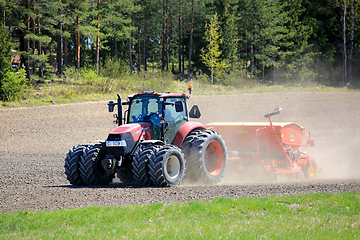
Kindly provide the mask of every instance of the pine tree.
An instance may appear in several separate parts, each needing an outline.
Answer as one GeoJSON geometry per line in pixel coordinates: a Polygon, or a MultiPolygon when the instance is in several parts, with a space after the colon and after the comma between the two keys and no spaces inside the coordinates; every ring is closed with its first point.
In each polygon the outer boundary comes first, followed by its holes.
{"type": "Polygon", "coordinates": [[[192,49],[193,41],[193,37],[194,21],[194,0],[192,0],[191,20],[190,35],[189,53],[188,66],[188,71],[187,78],[188,82],[190,80],[191,64],[192,49]]]}
{"type": "Polygon", "coordinates": [[[235,62],[237,46],[237,29],[235,19],[235,10],[237,6],[238,0],[216,0],[215,3],[216,9],[219,14],[219,20],[221,28],[223,35],[226,35],[226,38],[223,38],[223,42],[220,48],[222,51],[222,58],[226,61],[229,66],[229,70],[232,71],[235,69],[235,62]]]}
{"type": "MultiPolygon", "coordinates": [[[[132,16],[133,18],[134,14],[140,11],[140,6],[134,4],[134,1],[130,0],[124,0],[120,1],[116,0],[108,0],[102,5],[103,11],[103,19],[101,22],[101,30],[106,36],[111,44],[112,42],[114,46],[113,56],[117,62],[119,55],[118,46],[118,42],[128,40],[128,48],[130,68],[131,73],[133,69],[132,62],[132,53],[131,51],[132,47],[132,43],[131,32],[137,28],[133,27],[132,16]]],[[[125,53],[122,57],[126,57],[125,53]]]]}

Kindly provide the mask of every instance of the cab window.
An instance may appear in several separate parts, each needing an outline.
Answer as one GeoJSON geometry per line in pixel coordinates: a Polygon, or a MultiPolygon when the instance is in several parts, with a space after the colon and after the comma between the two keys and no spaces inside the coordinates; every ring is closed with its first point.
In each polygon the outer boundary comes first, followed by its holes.
{"type": "Polygon", "coordinates": [[[141,122],[147,119],[146,118],[146,117],[153,113],[159,113],[161,109],[161,104],[159,104],[159,98],[158,96],[150,95],[152,96],[146,95],[140,95],[138,96],[137,96],[132,100],[129,115],[129,122],[141,122]]]}
{"type": "MultiPolygon", "coordinates": [[[[184,104],[183,100],[180,98],[167,98],[166,101],[168,103],[173,103],[173,105],[165,105],[165,122],[172,121],[179,121],[183,120],[186,116],[186,112],[184,111],[180,112],[176,112],[175,103],[176,102],[181,102],[181,104],[185,105],[184,104]]],[[[184,110],[186,108],[183,106],[184,110]]]]}
{"type": "Polygon", "coordinates": [[[173,103],[171,104],[165,104],[165,122],[164,139],[165,143],[170,144],[172,143],[178,131],[182,124],[186,123],[186,110],[183,99],[181,98],[167,98],[165,103],[173,103]],[[175,102],[176,104],[176,102],[180,102],[183,106],[183,111],[179,112],[176,112],[175,102]]]}

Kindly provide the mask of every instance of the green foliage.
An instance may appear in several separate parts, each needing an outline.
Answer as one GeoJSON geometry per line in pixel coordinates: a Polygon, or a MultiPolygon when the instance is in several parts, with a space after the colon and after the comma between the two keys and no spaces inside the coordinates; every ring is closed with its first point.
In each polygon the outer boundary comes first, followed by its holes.
{"type": "Polygon", "coordinates": [[[212,18],[210,22],[206,24],[206,29],[204,39],[207,43],[206,48],[201,48],[201,58],[203,63],[210,69],[211,73],[211,82],[214,83],[214,75],[217,77],[223,73],[227,67],[225,60],[220,57],[222,52],[220,49],[220,44],[222,44],[222,40],[218,18],[216,13],[212,18]]]}
{"type": "Polygon", "coordinates": [[[207,75],[200,70],[196,72],[195,75],[195,79],[196,79],[201,82],[207,83],[211,83],[211,80],[208,75],[207,75]]]}
{"type": "MultiPolygon", "coordinates": [[[[343,12],[346,10],[345,33],[346,38],[347,60],[349,64],[349,82],[355,86],[360,85],[359,81],[355,76],[360,75],[360,13],[360,5],[358,1],[345,1],[348,9],[344,9],[344,1],[334,0],[323,1],[299,0],[198,0],[193,2],[195,17],[192,37],[191,70],[193,75],[200,69],[209,74],[212,82],[227,78],[222,72],[238,75],[241,71],[241,77],[254,79],[263,83],[270,81],[299,83],[304,82],[319,82],[333,85],[341,83],[344,70],[343,12]],[[215,26],[214,15],[218,18],[215,26]],[[211,28],[217,29],[211,32],[211,28]]],[[[97,1],[55,1],[51,2],[43,0],[31,1],[14,0],[10,1],[0,0],[1,24],[12,28],[14,36],[30,40],[29,44],[21,46],[24,63],[27,68],[29,76],[34,77],[37,70],[41,77],[39,65],[53,66],[54,71],[73,67],[77,64],[78,46],[80,50],[80,68],[93,65],[97,62],[96,39],[100,37],[100,71],[103,77],[108,76],[107,63],[111,63],[110,78],[119,69],[120,75],[127,76],[131,64],[143,71],[154,70],[163,70],[163,65],[171,71],[178,71],[180,63],[188,61],[190,42],[190,27],[192,15],[192,5],[183,0],[151,1],[112,0],[102,1],[98,5],[97,1]],[[112,59],[101,60],[105,56],[113,57],[116,61],[112,59]],[[117,59],[122,66],[114,68],[119,65],[117,59]]],[[[221,83],[234,81],[229,79],[221,83]]],[[[1,64],[0,68],[8,66],[1,64]]],[[[181,74],[188,69],[183,69],[181,74]]]]}
{"type": "Polygon", "coordinates": [[[0,88],[1,86],[2,80],[7,72],[10,71],[11,67],[11,62],[10,64],[11,58],[10,54],[11,50],[11,43],[9,38],[9,34],[5,32],[3,27],[0,27],[0,88]]]}
{"type": "Polygon", "coordinates": [[[90,207],[82,209],[69,209],[37,212],[27,211],[0,214],[0,238],[21,239],[67,239],[71,238],[104,239],[118,238],[123,239],[192,239],[196,238],[213,239],[256,239],[260,238],[275,239],[357,239],[360,231],[360,201],[359,192],[327,194],[323,193],[230,199],[216,199],[209,201],[195,201],[183,203],[151,204],[147,205],[112,207],[90,207]]]}
{"type": "Polygon", "coordinates": [[[183,90],[175,89],[174,86],[173,75],[170,73],[153,72],[150,72],[137,75],[132,75],[122,79],[116,82],[114,89],[119,89],[123,92],[126,92],[127,94],[131,94],[135,92],[140,92],[144,90],[153,90],[156,92],[165,92],[167,91],[184,92],[183,90]]]}
{"type": "Polygon", "coordinates": [[[76,92],[80,94],[91,93],[107,93],[111,92],[114,86],[115,80],[112,78],[106,76],[98,75],[93,69],[95,68],[92,66],[90,67],[85,67],[81,68],[80,73],[80,79],[78,74],[79,74],[77,69],[73,67],[68,68],[65,73],[66,81],[75,85],[76,86],[76,92]]]}
{"type": "Polygon", "coordinates": [[[226,86],[232,86],[239,89],[250,88],[251,88],[255,87],[256,83],[253,79],[250,79],[243,77],[243,73],[240,71],[232,71],[228,74],[226,73],[221,75],[221,83],[226,86]]]}
{"type": "Polygon", "coordinates": [[[0,26],[0,99],[8,101],[13,100],[19,98],[23,87],[27,82],[25,78],[25,72],[22,68],[18,72],[14,73],[11,68],[11,51],[12,47],[11,38],[9,38],[9,34],[5,32],[3,28],[0,26]]]}
{"type": "Polygon", "coordinates": [[[221,59],[225,59],[226,63],[229,67],[229,72],[235,71],[236,63],[237,41],[239,40],[239,36],[236,35],[238,30],[236,25],[236,21],[235,14],[237,0],[215,0],[214,3],[219,14],[219,20],[223,35],[224,33],[227,36],[223,38],[223,42],[220,47],[222,51],[221,59]]]}
{"type": "Polygon", "coordinates": [[[73,67],[68,68],[65,73],[67,83],[73,84],[76,93],[81,94],[97,93],[124,92],[128,94],[131,94],[135,92],[140,92],[144,90],[154,90],[158,92],[161,92],[174,90],[173,81],[174,76],[170,73],[153,72],[149,72],[142,74],[131,75],[127,74],[127,63],[125,66],[122,61],[116,61],[112,58],[107,58],[104,65],[101,67],[99,77],[96,73],[93,66],[83,67],[80,71],[80,78],[78,78],[78,71],[73,67]]]}
{"type": "Polygon", "coordinates": [[[126,76],[129,72],[129,65],[127,61],[122,59],[118,60],[110,56],[106,57],[104,62],[100,68],[100,70],[99,71],[102,76],[107,77],[113,78],[117,78],[120,76],[126,76]]]}
{"type": "Polygon", "coordinates": [[[23,69],[19,69],[19,71],[14,73],[13,71],[7,71],[4,76],[1,83],[0,92],[3,95],[2,100],[6,100],[8,101],[16,99],[20,97],[20,94],[24,87],[27,83],[28,81],[26,78],[25,70],[23,69]]]}

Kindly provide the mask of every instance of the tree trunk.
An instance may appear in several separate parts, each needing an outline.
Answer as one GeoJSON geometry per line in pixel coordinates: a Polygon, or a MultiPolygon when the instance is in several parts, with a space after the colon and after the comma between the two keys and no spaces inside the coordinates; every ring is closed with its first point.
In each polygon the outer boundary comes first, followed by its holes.
{"type": "Polygon", "coordinates": [[[193,31],[194,15],[194,0],[192,0],[192,7],[191,20],[190,37],[189,55],[188,64],[188,74],[187,78],[188,82],[190,80],[191,64],[192,45],[193,39],[191,38],[193,38],[192,34],[193,36],[193,31]]]}
{"type": "Polygon", "coordinates": [[[182,28],[182,14],[181,7],[182,9],[181,2],[180,0],[179,15],[179,43],[178,42],[179,48],[178,58],[179,66],[179,74],[181,74],[182,70],[181,66],[182,52],[182,43],[181,45],[182,39],[181,40],[182,34],[181,32],[182,28]]]}
{"type": "Polygon", "coordinates": [[[141,38],[140,31],[141,31],[140,27],[140,23],[139,21],[138,34],[138,64],[137,69],[138,67],[138,73],[140,73],[141,67],[141,48],[140,44],[141,42],[141,38]]]}
{"type": "MultiPolygon", "coordinates": [[[[36,54],[36,41],[34,38],[32,41],[32,53],[34,57],[36,54]]],[[[36,73],[36,60],[37,59],[33,58],[32,65],[33,71],[32,71],[35,76],[36,73]]],[[[35,36],[36,32],[36,20],[34,17],[32,23],[33,29],[32,29],[35,36]]],[[[35,6],[33,6],[33,12],[35,12],[35,6]]]]}
{"type": "Polygon", "coordinates": [[[250,57],[251,77],[253,77],[254,69],[254,44],[253,37],[254,33],[253,28],[253,15],[251,18],[251,26],[250,33],[251,37],[250,42],[251,40],[250,47],[250,57]]]}
{"type": "Polygon", "coordinates": [[[274,61],[273,68],[273,84],[275,84],[276,72],[275,63],[274,61]]]}
{"type": "Polygon", "coordinates": [[[143,39],[143,60],[144,72],[148,71],[147,70],[146,55],[146,29],[144,26],[143,39]]]}
{"type": "MultiPolygon", "coordinates": [[[[184,74],[185,68],[185,48],[184,41],[182,41],[182,74],[184,74]]],[[[185,38],[184,33],[185,35],[184,31],[185,33],[184,28],[182,32],[183,32],[182,40],[183,39],[185,38]]]]}
{"type": "MultiPolygon", "coordinates": [[[[68,67],[68,38],[66,35],[64,38],[64,69],[66,72],[66,68],[68,67]]],[[[67,33],[68,29],[68,26],[69,25],[65,24],[65,30],[67,33]]]]}
{"type": "MultiPolygon", "coordinates": [[[[97,76],[99,76],[99,35],[97,35],[96,40],[96,66],[97,76]]],[[[98,12],[97,19],[98,23],[97,27],[99,30],[100,33],[100,12],[98,12]]],[[[101,1],[99,0],[98,0],[97,4],[98,8],[98,11],[100,11],[100,5],[101,1]]]]}
{"type": "MultiPolygon", "coordinates": [[[[76,48],[75,61],[76,67],[78,71],[78,78],[80,78],[80,30],[78,29],[76,29],[76,41],[75,39],[76,44],[76,48]]],[[[78,28],[80,24],[80,19],[78,15],[76,18],[76,28],[78,28]]],[[[79,10],[80,10],[79,6],[78,9],[79,10]]]]}
{"type": "MultiPolygon", "coordinates": [[[[131,34],[130,32],[129,39],[129,54],[130,70],[130,74],[132,74],[134,70],[133,67],[132,51],[132,41],[131,34]]],[[[130,26],[131,28],[131,25],[130,26]]]]}
{"type": "Polygon", "coordinates": [[[213,54],[211,57],[211,82],[213,85],[214,81],[214,74],[213,71],[214,73],[213,69],[214,65],[213,67],[214,63],[213,65],[213,54]]]}
{"type": "Polygon", "coordinates": [[[169,17],[168,12],[168,1],[166,0],[166,35],[165,33],[166,41],[166,71],[169,71],[169,36],[168,38],[169,30],[169,26],[168,21],[169,17]]]}
{"type": "Polygon", "coordinates": [[[118,37],[114,36],[114,40],[115,54],[115,58],[116,62],[118,59],[118,55],[117,42],[117,38],[118,37]]]}
{"type": "Polygon", "coordinates": [[[62,22],[59,22],[58,25],[59,30],[60,30],[57,37],[58,47],[57,55],[58,69],[58,74],[59,78],[62,78],[63,70],[63,46],[62,29],[62,22]]]}
{"type": "Polygon", "coordinates": [[[264,77],[264,73],[265,67],[264,63],[262,63],[262,83],[263,85],[265,81],[264,77]]]}
{"type": "Polygon", "coordinates": [[[354,39],[354,15],[355,17],[354,8],[354,0],[352,0],[351,3],[351,17],[352,15],[351,24],[351,34],[350,47],[349,64],[349,75],[350,83],[352,80],[352,73],[353,57],[354,39]]]}
{"type": "Polygon", "coordinates": [[[264,50],[265,46],[264,43],[265,45],[265,40],[263,36],[262,43],[263,43],[262,46],[262,56],[263,54],[262,59],[262,83],[263,85],[265,81],[264,78],[265,63],[264,65],[265,58],[265,55],[264,50]]]}
{"type": "MultiPolygon", "coordinates": [[[[25,17],[25,24],[26,28],[25,33],[25,40],[24,38],[25,44],[25,50],[28,55],[30,48],[30,43],[29,39],[26,38],[26,35],[29,34],[30,24],[30,18],[28,14],[26,14],[25,17]]],[[[25,61],[25,65],[26,75],[27,79],[30,80],[30,72],[29,57],[27,56],[25,61]]],[[[30,0],[27,0],[26,7],[28,10],[30,7],[30,0]]]]}
{"type": "Polygon", "coordinates": [[[343,43],[344,59],[344,70],[343,83],[345,86],[345,82],[347,81],[347,61],[346,44],[346,0],[344,0],[344,8],[343,25],[343,43]]]}
{"type": "MultiPolygon", "coordinates": [[[[68,38],[66,35],[64,38],[64,71],[66,71],[66,69],[68,66],[68,38]]],[[[65,9],[66,15],[66,19],[68,19],[68,8],[65,9]]],[[[65,32],[68,32],[68,25],[66,22],[65,27],[65,32]]]]}
{"type": "MultiPolygon", "coordinates": [[[[41,61],[39,65],[39,69],[38,70],[39,74],[39,78],[43,78],[44,73],[43,71],[43,67],[44,63],[41,61]]],[[[39,41],[38,46],[38,54],[39,56],[42,55],[42,45],[41,41],[39,41]]],[[[41,37],[42,33],[41,35],[41,30],[40,19],[38,19],[38,33],[41,37]]]]}
{"type": "Polygon", "coordinates": [[[162,71],[166,70],[165,69],[165,40],[166,42],[165,35],[165,30],[166,32],[165,23],[165,16],[166,18],[165,8],[166,0],[163,0],[163,25],[162,42],[162,71]]]}
{"type": "Polygon", "coordinates": [[[248,46],[248,41],[246,41],[245,44],[245,53],[246,57],[245,60],[246,58],[245,64],[245,68],[246,78],[248,78],[248,63],[249,59],[248,46]]]}

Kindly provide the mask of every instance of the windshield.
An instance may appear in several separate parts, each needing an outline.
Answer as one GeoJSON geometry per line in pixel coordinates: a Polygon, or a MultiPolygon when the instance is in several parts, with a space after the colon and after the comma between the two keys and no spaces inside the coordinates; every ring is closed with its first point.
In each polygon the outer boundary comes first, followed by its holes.
{"type": "Polygon", "coordinates": [[[162,103],[159,104],[159,97],[156,95],[139,95],[134,98],[131,103],[129,115],[129,122],[134,123],[138,122],[149,121],[154,122],[151,120],[155,120],[156,123],[158,119],[158,115],[159,114],[156,114],[161,112],[162,103]],[[156,117],[157,119],[152,119],[156,117]]]}

